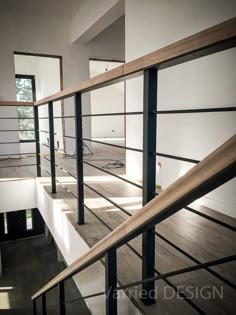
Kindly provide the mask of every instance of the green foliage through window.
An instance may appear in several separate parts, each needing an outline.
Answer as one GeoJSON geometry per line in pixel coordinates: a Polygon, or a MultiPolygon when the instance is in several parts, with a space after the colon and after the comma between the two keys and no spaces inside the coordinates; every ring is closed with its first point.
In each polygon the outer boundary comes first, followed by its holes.
{"type": "MultiPolygon", "coordinates": [[[[27,131],[34,129],[33,113],[33,109],[32,107],[22,106],[18,106],[17,109],[19,121],[18,122],[19,130],[21,130],[19,133],[20,137],[20,140],[34,140],[34,132],[32,131],[27,131]],[[28,118],[32,117],[32,119],[21,119],[24,118],[28,118]]],[[[33,83],[31,78],[17,77],[16,80],[16,91],[17,101],[28,102],[32,102],[33,100],[33,83]]]]}

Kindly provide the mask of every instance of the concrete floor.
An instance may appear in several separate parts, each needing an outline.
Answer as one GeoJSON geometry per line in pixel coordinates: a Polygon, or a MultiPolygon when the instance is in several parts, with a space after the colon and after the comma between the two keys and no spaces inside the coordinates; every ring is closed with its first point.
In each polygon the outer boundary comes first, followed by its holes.
{"type": "MultiPolygon", "coordinates": [[[[65,268],[64,263],[59,263],[57,260],[57,251],[53,243],[49,242],[48,238],[42,237],[37,237],[1,244],[1,249],[3,268],[3,275],[0,279],[0,315],[28,315],[32,314],[31,296],[33,294],[65,268]]],[[[83,301],[66,304],[66,314],[70,315],[77,314],[88,315],[90,313],[86,305],[83,301]]],[[[54,315],[58,314],[57,307],[49,307],[57,304],[57,288],[55,288],[46,295],[46,299],[49,315],[54,315]]],[[[70,279],[65,282],[66,301],[74,299],[80,298],[81,296],[73,281],[70,279]]],[[[38,314],[41,314],[40,309],[40,304],[41,300],[39,299],[37,303],[38,310],[38,314]]]]}

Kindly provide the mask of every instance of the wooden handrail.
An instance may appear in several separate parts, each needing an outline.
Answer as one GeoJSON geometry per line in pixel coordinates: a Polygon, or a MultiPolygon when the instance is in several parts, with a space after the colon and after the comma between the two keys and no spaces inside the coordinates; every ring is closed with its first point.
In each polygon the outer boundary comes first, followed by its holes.
{"type": "Polygon", "coordinates": [[[146,55],[142,57],[111,70],[71,87],[40,100],[33,103],[37,106],[53,101],[60,100],[64,98],[72,96],[75,92],[85,92],[104,86],[111,81],[116,80],[152,67],[165,68],[180,63],[197,58],[235,46],[236,42],[236,18],[231,19],[219,24],[181,40],[146,55]]]}
{"type": "Polygon", "coordinates": [[[34,106],[34,102],[26,102],[10,101],[0,101],[0,106],[34,106]]]}
{"type": "Polygon", "coordinates": [[[33,300],[55,286],[60,282],[89,266],[95,259],[99,259],[111,248],[122,244],[122,240],[126,240],[137,232],[139,232],[151,222],[155,224],[160,222],[167,217],[181,209],[189,203],[202,196],[207,192],[215,188],[221,184],[235,176],[236,158],[236,135],[235,135],[227,141],[190,170],[185,175],[181,177],[155,198],[103,239],[94,246],[85,254],[73,263],[34,295],[32,297],[33,300]],[[226,180],[223,174],[227,169],[228,175],[226,180]],[[211,187],[213,181],[218,183],[211,187]]]}

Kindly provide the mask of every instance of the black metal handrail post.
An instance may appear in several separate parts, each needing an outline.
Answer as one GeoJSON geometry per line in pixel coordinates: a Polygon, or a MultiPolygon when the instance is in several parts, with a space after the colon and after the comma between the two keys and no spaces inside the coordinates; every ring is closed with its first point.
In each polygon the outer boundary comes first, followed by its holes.
{"type": "MultiPolygon", "coordinates": [[[[156,114],[153,113],[157,108],[157,69],[152,68],[144,71],[144,92],[143,113],[143,206],[149,202],[150,200],[154,198],[156,179],[156,157],[154,153],[156,152],[156,114]]],[[[142,239],[142,279],[151,278],[155,276],[155,226],[145,232],[142,239]]],[[[155,289],[155,281],[143,283],[142,291],[146,293],[142,297],[143,303],[147,305],[155,303],[153,293],[155,289]]]]}
{"type": "Polygon", "coordinates": [[[39,126],[38,108],[37,106],[34,106],[34,123],[35,137],[36,155],[37,173],[37,177],[41,177],[41,166],[40,149],[40,143],[39,126]]]}
{"type": "Polygon", "coordinates": [[[36,299],[35,299],[33,300],[32,300],[33,314],[33,315],[37,315],[37,310],[36,299]]]}
{"type": "Polygon", "coordinates": [[[106,315],[117,315],[117,292],[115,291],[117,287],[117,264],[116,249],[112,247],[105,255],[105,279],[106,299],[106,315]]]}
{"type": "Polygon", "coordinates": [[[42,296],[42,302],[41,300],[42,304],[42,315],[46,315],[47,314],[46,301],[46,293],[43,293],[42,296]]]}
{"type": "Polygon", "coordinates": [[[49,132],[50,150],[50,158],[51,176],[51,191],[52,193],[56,193],[56,182],[55,157],[55,153],[54,134],[54,126],[53,107],[53,102],[49,102],[48,105],[49,124],[49,132]]]}
{"type": "Polygon", "coordinates": [[[81,93],[76,93],[75,96],[75,102],[74,100],[75,108],[75,134],[76,140],[75,138],[76,146],[76,159],[77,181],[77,199],[78,219],[78,224],[84,224],[84,188],[83,183],[84,179],[83,172],[83,144],[82,137],[83,133],[82,128],[82,110],[81,93]]]}
{"type": "Polygon", "coordinates": [[[64,315],[66,314],[65,303],[65,290],[64,281],[63,281],[58,284],[58,291],[59,305],[58,314],[60,315],[64,315]]]}

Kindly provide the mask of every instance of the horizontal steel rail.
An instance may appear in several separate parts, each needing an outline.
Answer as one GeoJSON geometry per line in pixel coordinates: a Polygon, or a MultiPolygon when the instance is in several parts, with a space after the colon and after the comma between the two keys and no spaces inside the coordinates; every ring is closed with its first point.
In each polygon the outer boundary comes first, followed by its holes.
{"type": "Polygon", "coordinates": [[[102,116],[100,117],[109,116],[121,116],[136,115],[141,115],[144,113],[140,111],[136,111],[138,112],[128,112],[112,113],[107,113],[91,114],[85,114],[80,116],[85,117],[98,117],[102,116]]]}
{"type": "MultiPolygon", "coordinates": [[[[160,233],[156,232],[155,233],[156,235],[165,242],[169,244],[172,247],[185,256],[194,262],[198,264],[202,264],[202,262],[197,259],[181,248],[172,242],[170,241],[162,235],[160,233]]],[[[231,288],[235,288],[235,285],[230,281],[224,277],[220,275],[220,274],[213,270],[208,267],[205,267],[206,271],[210,273],[214,276],[222,281],[226,284],[230,286],[231,288]]]]}
{"type": "MultiPolygon", "coordinates": [[[[104,295],[107,293],[103,291],[101,292],[100,292],[84,296],[79,298],[66,301],[65,300],[65,304],[69,304],[72,303],[77,302],[91,298],[96,297],[103,295],[104,295]]],[[[47,306],[47,309],[54,308],[52,307],[56,307],[59,305],[57,304],[53,304],[55,305],[51,305],[47,306]]]]}
{"type": "MultiPolygon", "coordinates": [[[[73,136],[63,135],[59,134],[54,132],[53,134],[59,136],[59,137],[68,138],[75,139],[77,138],[73,136]]],[[[49,131],[39,130],[38,131],[40,132],[49,134],[49,131]]]]}
{"type": "MultiPolygon", "coordinates": [[[[236,228],[233,226],[217,219],[202,212],[192,208],[188,206],[187,206],[183,208],[191,212],[195,213],[195,214],[205,218],[206,219],[211,221],[226,228],[231,230],[235,232],[236,232],[236,228]]],[[[154,194],[157,196],[160,194],[156,193],[154,194]]]]}
{"type": "Polygon", "coordinates": [[[200,162],[199,160],[191,159],[183,157],[171,155],[157,152],[155,153],[156,155],[157,156],[171,159],[178,160],[182,161],[196,164],[200,162]]]}
{"type": "MultiPolygon", "coordinates": [[[[55,162],[55,166],[59,169],[62,170],[62,171],[75,179],[77,179],[73,174],[66,170],[62,167],[56,163],[55,162]]],[[[51,162],[50,159],[46,158],[42,153],[41,155],[42,157],[49,162],[51,162]]]]}
{"type": "Polygon", "coordinates": [[[21,165],[12,165],[8,166],[10,165],[4,166],[0,166],[0,168],[4,168],[2,169],[9,168],[24,167],[28,167],[35,166],[38,164],[25,164],[21,165]]]}
{"type": "Polygon", "coordinates": [[[184,109],[178,110],[180,109],[170,110],[163,110],[155,111],[154,113],[159,115],[164,114],[179,114],[196,113],[200,113],[217,112],[227,112],[236,111],[236,106],[234,107],[225,107],[205,108],[197,109],[184,109]]]}
{"type": "Polygon", "coordinates": [[[229,262],[236,260],[236,255],[232,255],[230,256],[218,259],[192,266],[181,269],[163,274],[155,277],[149,278],[131,283],[124,285],[121,286],[116,289],[116,291],[126,289],[130,287],[137,286],[143,283],[149,282],[154,280],[155,281],[168,278],[190,272],[195,271],[206,268],[212,267],[229,262]]]}
{"type": "Polygon", "coordinates": [[[21,153],[7,154],[0,154],[0,156],[12,156],[27,155],[36,155],[36,153],[34,152],[31,152],[27,153],[21,153]]]}
{"type": "Polygon", "coordinates": [[[46,133],[49,134],[49,131],[41,130],[39,128],[38,132],[46,133]]]}
{"type": "MultiPolygon", "coordinates": [[[[62,119],[71,118],[75,118],[75,116],[55,116],[52,118],[57,119],[62,119]]],[[[49,117],[39,117],[39,119],[49,119],[49,117]]]]}
{"type": "MultiPolygon", "coordinates": [[[[54,148],[54,150],[60,153],[73,159],[77,159],[74,157],[76,156],[70,155],[67,153],[66,153],[63,151],[57,148],[54,148]]],[[[48,144],[39,142],[39,144],[44,146],[48,148],[50,148],[50,144],[49,146],[48,144]]]]}
{"type": "Polygon", "coordinates": [[[121,211],[125,213],[129,216],[131,216],[131,214],[122,207],[115,202],[111,199],[105,196],[99,192],[95,189],[84,182],[83,185],[94,192],[98,195],[106,200],[117,208],[121,210],[121,211]]]}
{"type": "Polygon", "coordinates": [[[236,232],[236,227],[233,226],[217,219],[204,213],[203,213],[188,206],[186,207],[185,208],[185,209],[202,217],[215,223],[224,227],[225,228],[232,230],[234,232],[236,232]]]}
{"type": "Polygon", "coordinates": [[[118,148],[128,150],[137,152],[142,153],[143,151],[143,150],[135,148],[128,147],[126,146],[122,146],[109,143],[95,140],[87,138],[82,138],[83,141],[88,141],[96,143],[103,145],[105,145],[118,148]]]}
{"type": "MultiPolygon", "coordinates": [[[[22,142],[18,141],[16,142],[1,142],[0,145],[7,144],[21,144],[22,142]]],[[[35,143],[35,140],[30,140],[30,142],[23,142],[25,143],[35,143]]]]}
{"type": "Polygon", "coordinates": [[[0,130],[0,132],[16,132],[27,131],[32,132],[36,130],[32,129],[28,129],[30,130],[26,129],[19,129],[17,130],[0,130]]]}
{"type": "Polygon", "coordinates": [[[24,118],[20,117],[0,117],[1,120],[6,120],[4,119],[9,120],[26,120],[24,119],[28,120],[32,120],[35,118],[33,117],[22,117],[24,118]]]}
{"type": "Polygon", "coordinates": [[[136,183],[129,180],[127,180],[127,179],[113,173],[102,168],[90,163],[87,161],[83,160],[83,163],[97,169],[110,175],[130,184],[140,189],[144,188],[140,185],[136,184],[136,183]]]}
{"type": "Polygon", "coordinates": [[[68,116],[55,116],[54,119],[61,119],[59,118],[64,119],[66,119],[69,118],[67,119],[71,118],[75,118],[75,116],[74,115],[70,115],[68,116]]]}

